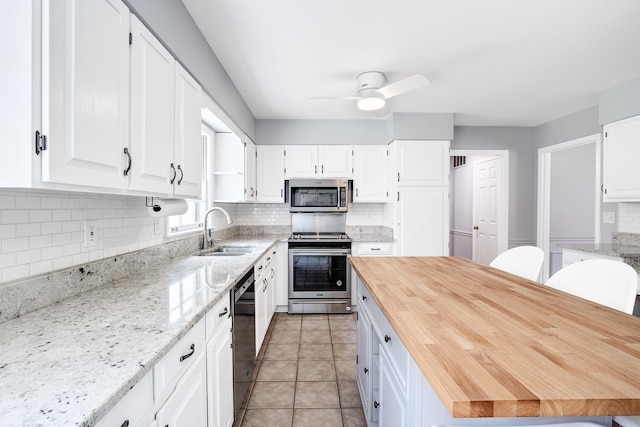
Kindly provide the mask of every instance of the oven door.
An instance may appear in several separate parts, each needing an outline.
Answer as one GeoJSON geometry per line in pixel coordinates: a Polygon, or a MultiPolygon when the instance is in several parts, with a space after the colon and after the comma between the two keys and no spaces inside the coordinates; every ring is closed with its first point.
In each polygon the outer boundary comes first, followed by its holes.
{"type": "Polygon", "coordinates": [[[350,279],[348,260],[350,249],[312,248],[289,248],[289,298],[321,299],[332,298],[350,298],[351,294],[350,279]]]}

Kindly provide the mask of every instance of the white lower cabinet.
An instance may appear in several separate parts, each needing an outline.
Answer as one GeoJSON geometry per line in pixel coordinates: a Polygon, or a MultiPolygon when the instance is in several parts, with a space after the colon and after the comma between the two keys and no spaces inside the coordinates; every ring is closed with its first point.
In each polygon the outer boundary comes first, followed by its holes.
{"type": "Polygon", "coordinates": [[[207,364],[208,417],[209,427],[231,427],[234,421],[233,380],[232,319],[230,313],[230,297],[226,296],[208,312],[206,317],[207,335],[207,348],[206,352],[207,364]]]}
{"type": "Polygon", "coordinates": [[[398,377],[394,371],[394,366],[381,343],[379,358],[380,363],[378,401],[374,401],[374,410],[378,409],[378,424],[381,426],[407,426],[407,411],[408,399],[400,384],[398,377]]]}
{"type": "Polygon", "coordinates": [[[178,383],[174,391],[165,403],[156,414],[156,419],[158,426],[165,427],[207,427],[207,412],[206,359],[204,354],[200,354],[194,361],[192,365],[184,376],[178,383]]]}
{"type": "Polygon", "coordinates": [[[153,396],[153,384],[152,371],[149,371],[105,416],[96,424],[96,427],[119,427],[123,426],[136,427],[147,427],[151,425],[154,417],[153,396]]]}
{"type": "Polygon", "coordinates": [[[371,296],[358,277],[354,274],[356,278],[354,284],[357,288],[358,301],[359,305],[357,327],[357,357],[356,378],[368,426],[408,426],[409,402],[407,390],[408,386],[409,354],[373,300],[371,296]]]}
{"type": "Polygon", "coordinates": [[[256,264],[255,269],[255,317],[256,325],[255,329],[256,341],[256,355],[258,354],[265,337],[268,328],[275,311],[277,258],[277,251],[274,244],[267,252],[256,264]]]}

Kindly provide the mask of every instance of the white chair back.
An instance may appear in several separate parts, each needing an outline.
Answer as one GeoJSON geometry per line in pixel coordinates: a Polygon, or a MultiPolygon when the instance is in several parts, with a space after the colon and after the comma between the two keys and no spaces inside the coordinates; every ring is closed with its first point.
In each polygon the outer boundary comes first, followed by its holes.
{"type": "Polygon", "coordinates": [[[520,246],[508,250],[497,256],[489,265],[493,267],[533,281],[538,281],[542,267],[544,258],[544,253],[542,249],[534,246],[520,246]]]}
{"type": "Polygon", "coordinates": [[[545,285],[629,314],[633,313],[634,306],[637,292],[638,276],[636,272],[632,267],[625,263],[617,261],[600,259],[594,259],[573,263],[563,268],[549,278],[545,285]]]}

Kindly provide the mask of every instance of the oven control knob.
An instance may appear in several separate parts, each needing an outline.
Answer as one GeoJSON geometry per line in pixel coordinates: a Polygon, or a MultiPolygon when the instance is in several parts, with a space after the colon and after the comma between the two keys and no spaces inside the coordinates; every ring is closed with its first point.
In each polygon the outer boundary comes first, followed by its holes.
{"type": "Polygon", "coordinates": [[[339,279],[336,283],[337,286],[342,286],[343,282],[340,280],[339,279]]]}

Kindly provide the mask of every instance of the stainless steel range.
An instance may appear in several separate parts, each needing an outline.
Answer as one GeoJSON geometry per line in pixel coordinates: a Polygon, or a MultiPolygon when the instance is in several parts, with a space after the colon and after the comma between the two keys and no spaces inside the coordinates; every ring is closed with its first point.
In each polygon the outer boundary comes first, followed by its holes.
{"type": "Polygon", "coordinates": [[[351,313],[351,288],[348,258],[351,252],[351,239],[345,234],[346,222],[346,213],[292,213],[292,234],[289,239],[289,298],[288,309],[289,313],[351,313]]]}

